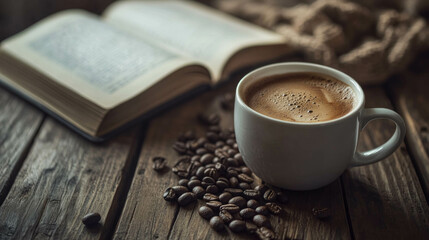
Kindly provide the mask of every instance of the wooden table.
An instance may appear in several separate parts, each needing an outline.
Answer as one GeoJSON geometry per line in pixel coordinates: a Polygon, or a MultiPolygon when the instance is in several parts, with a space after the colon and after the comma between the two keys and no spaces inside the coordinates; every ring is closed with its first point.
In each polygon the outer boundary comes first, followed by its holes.
{"type": "MultiPolygon", "coordinates": [[[[166,157],[170,167],[178,157],[171,147],[177,136],[185,130],[194,129],[201,135],[204,128],[196,121],[196,114],[203,111],[214,111],[222,114],[222,127],[231,126],[233,117],[231,111],[222,110],[219,105],[220,94],[233,90],[240,76],[236,76],[227,84],[186,101],[148,121],[140,124],[110,141],[100,144],[93,144],[80,137],[53,119],[4,89],[0,89],[0,216],[0,239],[46,239],[211,239],[248,239],[250,235],[240,235],[229,233],[219,234],[211,230],[207,222],[198,215],[197,210],[201,202],[182,208],[164,201],[161,196],[164,190],[178,181],[175,175],[170,172],[159,174],[151,169],[151,157],[159,155],[166,157]],[[99,212],[102,217],[102,225],[92,229],[85,228],[80,219],[88,212],[99,212]]],[[[272,217],[271,222],[281,239],[429,239],[429,210],[427,200],[429,196],[429,95],[429,80],[428,59],[421,57],[408,72],[391,80],[389,85],[365,88],[366,107],[385,107],[395,109],[404,117],[408,130],[405,143],[391,156],[376,164],[346,170],[342,176],[330,185],[314,191],[298,192],[287,192],[290,200],[285,206],[286,214],[281,217],[272,217]],[[321,221],[311,215],[312,207],[328,207],[334,212],[330,219],[321,221]]],[[[378,120],[370,123],[360,137],[360,149],[369,149],[384,142],[393,132],[393,123],[378,120]]]]}

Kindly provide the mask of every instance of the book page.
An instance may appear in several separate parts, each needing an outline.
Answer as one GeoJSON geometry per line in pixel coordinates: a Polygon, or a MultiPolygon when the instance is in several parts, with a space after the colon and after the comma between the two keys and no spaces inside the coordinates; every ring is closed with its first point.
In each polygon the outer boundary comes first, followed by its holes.
{"type": "Polygon", "coordinates": [[[142,39],[102,22],[94,15],[78,10],[70,10],[52,16],[38,23],[21,33],[3,42],[1,48],[8,53],[52,79],[74,91],[105,109],[109,109],[131,98],[145,90],[170,73],[179,68],[195,62],[174,52],[164,49],[153,42],[142,39]]]}
{"type": "Polygon", "coordinates": [[[282,42],[283,38],[279,35],[204,6],[200,4],[188,1],[123,1],[112,4],[104,15],[105,21],[123,28],[137,35],[143,36],[147,36],[159,42],[164,44],[166,48],[170,47],[202,62],[208,67],[214,79],[220,79],[223,66],[230,57],[238,50],[247,47],[258,45],[273,44],[282,42]]]}

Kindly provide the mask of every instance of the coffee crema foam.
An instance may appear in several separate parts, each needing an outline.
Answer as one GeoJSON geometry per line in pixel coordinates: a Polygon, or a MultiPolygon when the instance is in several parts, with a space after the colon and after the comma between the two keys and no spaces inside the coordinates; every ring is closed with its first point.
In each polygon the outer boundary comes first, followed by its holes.
{"type": "Polygon", "coordinates": [[[262,114],[275,118],[287,121],[298,122],[320,122],[327,121],[338,118],[345,115],[351,111],[356,104],[356,97],[354,92],[350,86],[334,78],[324,74],[304,72],[298,73],[290,73],[268,77],[254,83],[244,89],[244,100],[249,107],[262,114]]]}

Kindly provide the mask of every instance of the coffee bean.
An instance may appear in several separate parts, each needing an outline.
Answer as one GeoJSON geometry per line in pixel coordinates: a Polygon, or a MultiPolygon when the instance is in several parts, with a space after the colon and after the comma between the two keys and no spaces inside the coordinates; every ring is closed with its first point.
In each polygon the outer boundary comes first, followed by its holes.
{"type": "Polygon", "coordinates": [[[270,228],[271,226],[269,219],[266,216],[259,214],[253,217],[253,222],[259,227],[265,227],[270,228]]]}
{"type": "Polygon", "coordinates": [[[219,115],[215,113],[210,113],[212,114],[200,114],[199,113],[198,118],[203,124],[210,125],[215,125],[219,124],[220,120],[220,116],[219,115]]]}
{"type": "Polygon", "coordinates": [[[247,189],[243,191],[243,195],[247,198],[250,199],[254,198],[258,198],[260,196],[260,192],[257,190],[251,189],[247,189]]]}
{"type": "Polygon", "coordinates": [[[218,216],[215,216],[210,219],[210,225],[215,231],[219,232],[223,230],[224,230],[224,223],[222,219],[218,216]]]}
{"type": "Polygon", "coordinates": [[[226,130],[222,131],[219,133],[219,137],[223,139],[224,140],[226,140],[231,137],[231,133],[228,131],[224,131],[226,130]]]}
{"type": "Polygon", "coordinates": [[[173,148],[177,153],[181,154],[185,154],[187,150],[187,148],[185,144],[185,143],[178,141],[173,144],[173,148]]]}
{"type": "Polygon", "coordinates": [[[203,200],[208,201],[218,201],[219,199],[217,195],[210,193],[206,193],[205,195],[204,193],[203,200]]]}
{"type": "Polygon", "coordinates": [[[199,215],[204,218],[207,219],[211,219],[214,215],[214,214],[213,210],[209,207],[205,206],[201,206],[198,211],[199,215]]]}
{"type": "Polygon", "coordinates": [[[230,158],[227,158],[227,164],[230,166],[236,167],[240,165],[238,161],[236,159],[232,158],[228,157],[230,158]]]}
{"type": "Polygon", "coordinates": [[[270,202],[269,202],[264,205],[266,205],[268,209],[271,213],[276,215],[281,213],[282,211],[282,207],[276,203],[270,202]]]}
{"type": "Polygon", "coordinates": [[[211,142],[212,142],[212,143],[217,141],[219,138],[218,134],[213,132],[207,132],[206,135],[207,139],[211,142]]]}
{"type": "Polygon", "coordinates": [[[196,187],[192,188],[192,192],[195,194],[198,199],[201,199],[204,195],[206,193],[203,187],[199,186],[194,186],[196,187]]]}
{"type": "Polygon", "coordinates": [[[259,202],[253,199],[251,199],[247,201],[247,207],[250,208],[255,209],[259,206],[259,202]]]}
{"type": "Polygon", "coordinates": [[[234,107],[234,95],[231,93],[225,93],[220,100],[220,102],[222,109],[227,110],[225,111],[232,110],[234,107]]]}
{"type": "Polygon", "coordinates": [[[225,187],[224,192],[228,192],[232,194],[234,196],[241,196],[243,192],[243,190],[242,189],[232,188],[226,188],[225,187]]]}
{"type": "Polygon", "coordinates": [[[88,213],[82,218],[82,222],[85,226],[90,227],[95,225],[98,224],[101,219],[101,217],[99,213],[88,213]]]}
{"type": "MultiPolygon", "coordinates": [[[[234,143],[232,147],[234,147],[232,148],[238,150],[238,144],[236,143],[234,143]]],[[[242,158],[240,159],[235,158],[241,163],[239,164],[244,164],[244,162],[242,158]]],[[[240,155],[241,157],[241,154],[240,155]]]]}
{"type": "Polygon", "coordinates": [[[206,165],[210,163],[212,163],[214,156],[214,155],[210,153],[205,153],[207,154],[202,155],[200,159],[201,164],[206,165]]]}
{"type": "Polygon", "coordinates": [[[219,172],[215,169],[217,168],[208,168],[204,171],[204,175],[207,176],[212,177],[210,178],[217,179],[219,176],[219,172]]]}
{"type": "Polygon", "coordinates": [[[220,206],[223,204],[219,201],[210,201],[206,203],[206,205],[216,211],[218,211],[220,206]]]}
{"type": "Polygon", "coordinates": [[[199,155],[203,155],[207,153],[208,151],[204,148],[199,148],[194,152],[199,155]]]}
{"type": "Polygon", "coordinates": [[[205,176],[202,181],[202,183],[207,183],[205,184],[211,185],[215,184],[215,180],[211,177],[207,176],[205,176]]]}
{"type": "Polygon", "coordinates": [[[237,196],[232,198],[231,198],[228,203],[237,205],[238,207],[243,208],[245,207],[247,202],[246,201],[243,197],[239,196],[237,196]]]}
{"type": "Polygon", "coordinates": [[[254,217],[256,213],[254,209],[250,208],[245,208],[240,211],[240,216],[246,219],[253,218],[253,215],[254,217]]]}
{"type": "Polygon", "coordinates": [[[267,216],[268,216],[270,212],[269,211],[267,206],[260,206],[255,209],[256,213],[261,214],[267,216]]]}
{"type": "Polygon", "coordinates": [[[208,193],[212,193],[214,194],[218,193],[219,190],[217,186],[215,185],[209,185],[208,187],[207,185],[206,192],[208,193]]]}
{"type": "Polygon", "coordinates": [[[221,128],[217,125],[213,125],[208,127],[208,131],[215,132],[215,133],[219,133],[221,130],[221,128]]]}
{"type": "Polygon", "coordinates": [[[205,167],[199,167],[196,172],[196,176],[200,179],[202,179],[204,176],[205,167]]]}
{"type": "Polygon", "coordinates": [[[152,159],[153,165],[152,167],[154,170],[159,172],[160,171],[164,170],[164,169],[166,165],[166,163],[165,158],[161,157],[155,157],[153,158],[152,159]]]}
{"type": "Polygon", "coordinates": [[[228,203],[229,200],[233,197],[231,193],[227,192],[225,192],[219,195],[219,200],[223,203],[225,204],[228,203]]]}
{"type": "Polygon", "coordinates": [[[189,130],[185,132],[185,134],[184,132],[182,136],[187,140],[191,140],[195,139],[195,132],[193,130],[189,130]]]}
{"type": "Polygon", "coordinates": [[[235,155],[236,153],[237,155],[237,151],[235,149],[231,149],[231,148],[227,150],[227,154],[228,152],[229,157],[233,158],[235,155]]]}
{"type": "Polygon", "coordinates": [[[197,186],[201,186],[201,181],[196,179],[188,181],[187,186],[189,189],[192,189],[197,186]]]}
{"type": "Polygon", "coordinates": [[[197,176],[193,175],[195,176],[191,176],[189,180],[191,181],[194,180],[199,180],[197,176]]]}
{"type": "Polygon", "coordinates": [[[220,180],[216,181],[216,185],[219,189],[223,190],[222,189],[230,187],[229,186],[229,185],[228,183],[224,181],[218,181],[220,180]]]}
{"type": "Polygon", "coordinates": [[[219,213],[219,218],[220,216],[222,220],[226,223],[228,223],[232,221],[233,219],[233,218],[232,214],[225,210],[221,210],[219,213]]]}
{"type": "Polygon", "coordinates": [[[313,208],[312,211],[313,215],[318,218],[321,219],[325,219],[331,216],[331,213],[329,209],[327,208],[313,208]]]}
{"type": "Polygon", "coordinates": [[[257,190],[262,193],[265,193],[266,190],[268,190],[268,187],[265,185],[258,185],[253,189],[257,190]]]}
{"type": "Polygon", "coordinates": [[[246,221],[246,230],[247,232],[252,234],[256,232],[258,228],[257,225],[249,221],[246,221]]]}
{"type": "Polygon", "coordinates": [[[267,190],[266,190],[263,196],[263,198],[267,201],[275,201],[276,199],[277,194],[276,193],[274,190],[270,189],[269,189],[267,190]]]}
{"type": "Polygon", "coordinates": [[[226,166],[220,163],[216,163],[215,166],[215,168],[219,173],[224,174],[226,171],[226,166]]]}
{"type": "Polygon", "coordinates": [[[187,193],[183,193],[178,199],[178,202],[180,206],[185,206],[195,201],[196,200],[196,196],[195,194],[190,192],[185,192],[187,193]]]}
{"type": "Polygon", "coordinates": [[[282,192],[277,192],[277,196],[276,198],[279,203],[286,204],[288,202],[288,198],[287,195],[282,192]]]}
{"type": "Polygon", "coordinates": [[[219,159],[225,158],[229,157],[228,156],[227,152],[221,149],[216,149],[214,153],[215,156],[221,158],[219,159]]]}
{"type": "Polygon", "coordinates": [[[166,189],[163,195],[164,200],[169,201],[171,202],[176,200],[177,199],[177,195],[171,187],[170,187],[166,189]]]}
{"type": "Polygon", "coordinates": [[[233,218],[236,220],[243,220],[243,218],[241,217],[239,212],[232,214],[233,218]]]}
{"type": "Polygon", "coordinates": [[[230,145],[228,146],[233,146],[234,142],[235,143],[237,142],[233,139],[231,138],[226,140],[226,144],[230,145]]]}
{"type": "Polygon", "coordinates": [[[217,141],[215,144],[216,147],[219,148],[223,147],[225,144],[225,142],[221,141],[217,141]]]}
{"type": "Polygon", "coordinates": [[[256,233],[259,238],[259,239],[264,240],[273,240],[277,238],[275,233],[270,229],[266,227],[262,227],[257,229],[256,233]]]}
{"type": "Polygon", "coordinates": [[[229,223],[229,227],[231,230],[232,231],[237,233],[240,232],[244,231],[246,229],[246,225],[244,221],[242,220],[234,220],[229,223]]]}
{"type": "Polygon", "coordinates": [[[189,192],[189,189],[186,187],[178,185],[179,186],[173,186],[172,189],[177,195],[178,196],[179,196],[186,192],[189,192]]]}
{"type": "Polygon", "coordinates": [[[251,184],[254,180],[253,178],[247,175],[242,173],[243,174],[239,174],[238,177],[238,178],[241,182],[245,182],[251,184]]]}
{"type": "Polygon", "coordinates": [[[236,177],[232,177],[229,179],[230,185],[231,187],[235,187],[239,186],[239,182],[237,178],[236,177]]]}
{"type": "Polygon", "coordinates": [[[244,190],[250,189],[251,187],[248,183],[242,182],[240,184],[239,182],[239,187],[244,190]]]}
{"type": "Polygon", "coordinates": [[[242,173],[248,175],[248,176],[252,176],[252,172],[249,168],[244,166],[245,167],[241,167],[241,169],[240,169],[242,173]]]}
{"type": "Polygon", "coordinates": [[[204,147],[209,153],[214,153],[214,152],[216,149],[216,145],[211,143],[206,143],[205,142],[204,147]]]}
{"type": "Polygon", "coordinates": [[[231,213],[235,213],[239,212],[240,208],[237,205],[233,204],[225,204],[220,206],[220,210],[225,210],[231,213]]]}

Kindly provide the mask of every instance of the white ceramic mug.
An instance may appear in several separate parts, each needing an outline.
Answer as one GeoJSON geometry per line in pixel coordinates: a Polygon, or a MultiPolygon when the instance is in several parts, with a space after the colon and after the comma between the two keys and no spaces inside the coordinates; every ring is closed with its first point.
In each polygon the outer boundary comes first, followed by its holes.
{"type": "Polygon", "coordinates": [[[258,176],[267,183],[283,188],[293,190],[307,190],[319,188],[332,182],[337,178],[348,168],[374,163],[393,153],[400,146],[405,134],[405,125],[403,119],[394,111],[383,108],[364,109],[365,97],[362,89],[357,82],[347,75],[337,70],[322,65],[296,62],[269,65],[253,71],[242,78],[237,87],[234,114],[234,126],[239,149],[247,166],[258,176]],[[354,90],[357,103],[353,109],[344,116],[328,121],[313,123],[290,122],[277,119],[259,113],[247,106],[243,99],[244,89],[251,84],[269,76],[283,74],[293,72],[312,72],[326,74],[346,83],[354,90]],[[384,144],[374,149],[364,152],[357,152],[357,146],[359,133],[367,123],[374,119],[391,119],[396,125],[396,129],[392,137],[384,144]]]}

